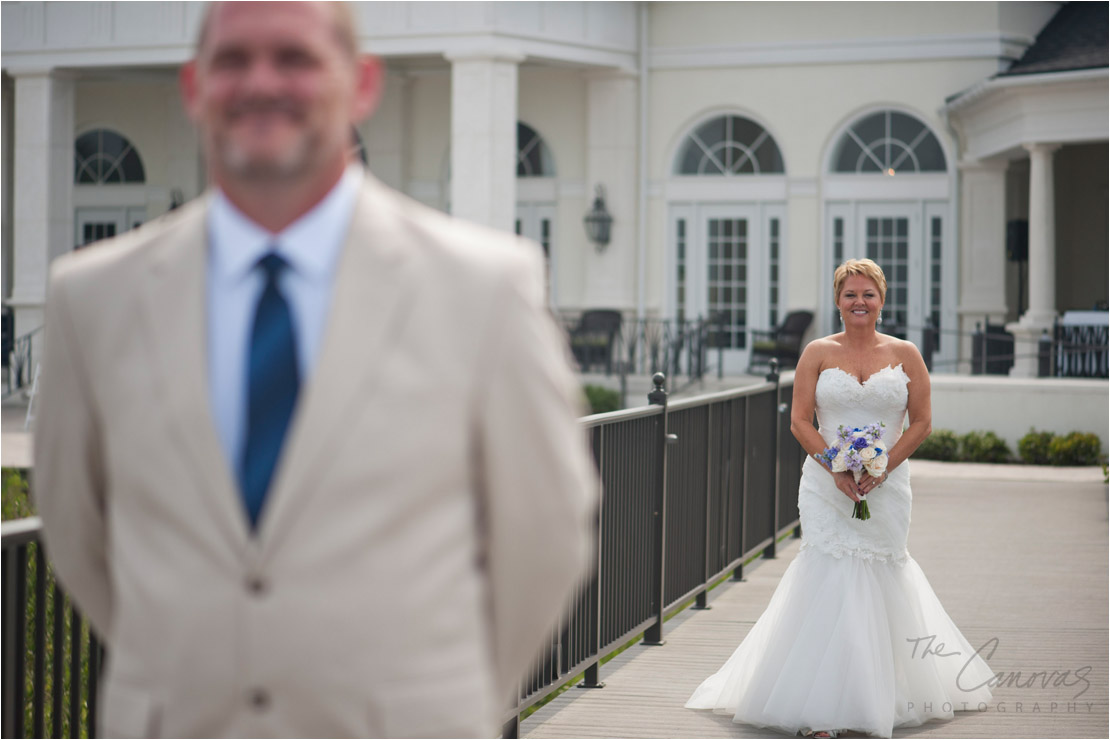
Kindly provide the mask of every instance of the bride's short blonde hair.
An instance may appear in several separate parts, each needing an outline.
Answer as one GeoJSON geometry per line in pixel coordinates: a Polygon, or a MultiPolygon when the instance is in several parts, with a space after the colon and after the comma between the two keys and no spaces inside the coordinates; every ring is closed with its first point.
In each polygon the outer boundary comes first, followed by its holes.
{"type": "Polygon", "coordinates": [[[864,259],[849,259],[842,263],[836,270],[834,274],[834,303],[838,302],[844,282],[850,275],[858,275],[872,280],[878,288],[881,300],[884,304],[887,287],[885,276],[880,266],[870,259],[864,259]]]}

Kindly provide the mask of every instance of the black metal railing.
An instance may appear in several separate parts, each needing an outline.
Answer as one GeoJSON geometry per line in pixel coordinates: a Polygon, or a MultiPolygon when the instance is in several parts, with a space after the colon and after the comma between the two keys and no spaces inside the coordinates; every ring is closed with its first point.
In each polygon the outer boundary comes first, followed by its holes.
{"type": "Polygon", "coordinates": [[[5,348],[4,365],[6,371],[5,384],[3,396],[5,398],[30,385],[33,379],[34,365],[33,347],[35,335],[41,332],[42,326],[11,340],[11,349],[5,348]]]}
{"type": "Polygon", "coordinates": [[[911,332],[922,332],[922,356],[929,371],[968,372],[973,375],[1008,375],[1016,360],[1036,359],[1037,377],[1105,378],[1109,376],[1110,332],[1106,323],[1086,324],[1069,321],[1066,315],[1056,320],[1053,327],[1045,329],[1038,341],[1020,348],[1013,334],[1002,324],[993,324],[988,316],[984,322],[976,322],[975,331],[967,332],[937,328],[928,318],[924,326],[883,324],[882,332],[905,338],[911,332]],[[942,337],[949,342],[957,342],[970,337],[971,359],[938,360],[933,357],[942,337]]]}
{"type": "Polygon", "coordinates": [[[103,660],[103,649],[85,621],[69,599],[55,582],[41,543],[41,521],[36,517],[2,523],[3,591],[3,710],[2,725],[4,737],[95,737],[99,667],[103,660]]]}
{"type": "Polygon", "coordinates": [[[1058,377],[1110,378],[1108,364],[1108,345],[1110,345],[1110,328],[1105,324],[1068,324],[1058,320],[1054,327],[1051,355],[1052,374],[1058,377]]]}
{"type": "Polygon", "coordinates": [[[774,557],[777,540],[787,532],[799,533],[797,491],[804,454],[789,430],[792,383],[782,383],[774,371],[764,384],[668,403],[658,374],[650,406],[585,417],[604,491],[597,520],[597,559],[595,569],[557,626],[528,679],[522,683],[517,704],[503,726],[505,737],[516,737],[519,715],[582,674],[582,688],[599,688],[601,660],[643,633],[644,645],[662,645],[664,619],[688,604],[704,607],[710,587],[723,577],[742,578],[744,563],[762,550],[764,557],[774,557]]]}
{"type": "MultiPolygon", "coordinates": [[[[772,558],[778,537],[798,527],[797,492],[803,453],[788,430],[792,385],[773,372],[764,384],[668,403],[660,373],[648,406],[586,417],[581,422],[589,433],[604,492],[595,523],[598,556],[594,568],[559,621],[528,676],[522,680],[516,706],[506,718],[505,734],[516,735],[519,715],[582,673],[585,687],[600,687],[600,664],[606,656],[643,633],[645,644],[661,644],[664,619],[691,601],[704,607],[709,588],[723,576],[742,577],[743,563],[761,551],[772,558]]],[[[99,642],[53,578],[43,556],[40,520],[32,518],[3,523],[3,736],[8,737],[94,737],[96,726],[98,675],[105,655],[99,642]]]]}
{"type": "Polygon", "coordinates": [[[618,312],[609,310],[562,315],[561,321],[567,333],[573,355],[582,372],[602,372],[608,375],[619,375],[623,380],[629,375],[649,375],[662,371],[673,381],[681,377],[690,383],[713,370],[720,370],[720,349],[715,341],[717,326],[711,321],[702,317],[692,320],[680,320],[651,318],[637,319],[621,318],[618,312]],[[592,314],[604,314],[612,320],[602,323],[591,323],[592,314]]]}

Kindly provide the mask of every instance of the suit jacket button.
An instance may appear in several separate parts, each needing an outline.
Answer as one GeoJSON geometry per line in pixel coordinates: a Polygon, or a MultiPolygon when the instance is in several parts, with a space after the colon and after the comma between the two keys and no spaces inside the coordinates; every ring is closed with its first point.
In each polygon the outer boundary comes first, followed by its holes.
{"type": "Polygon", "coordinates": [[[268,583],[262,576],[252,575],[247,578],[246,585],[248,592],[255,596],[263,596],[268,590],[268,583]]]}
{"type": "Polygon", "coordinates": [[[264,711],[270,706],[270,696],[269,692],[261,688],[255,688],[248,693],[248,701],[251,707],[258,711],[264,711]]]}

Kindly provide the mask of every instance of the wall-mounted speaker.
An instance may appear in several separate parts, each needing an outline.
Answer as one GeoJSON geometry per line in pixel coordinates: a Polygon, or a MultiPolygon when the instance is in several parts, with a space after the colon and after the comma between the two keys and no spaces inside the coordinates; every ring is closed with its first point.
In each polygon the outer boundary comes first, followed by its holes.
{"type": "Polygon", "coordinates": [[[1028,220],[1011,220],[1007,223],[1006,234],[1006,251],[1008,262],[1028,262],[1028,220]]]}

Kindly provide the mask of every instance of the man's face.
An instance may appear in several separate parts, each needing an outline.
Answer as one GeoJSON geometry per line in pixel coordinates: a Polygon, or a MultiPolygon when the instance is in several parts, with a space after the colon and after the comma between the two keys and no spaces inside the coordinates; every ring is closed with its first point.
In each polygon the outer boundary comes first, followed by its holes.
{"type": "Polygon", "coordinates": [[[213,9],[199,56],[182,70],[183,95],[190,115],[202,130],[211,171],[218,182],[299,179],[341,165],[347,160],[352,125],[370,112],[378,94],[378,67],[370,59],[358,59],[340,42],[333,7],[324,3],[276,2],[223,3],[213,9]]]}

